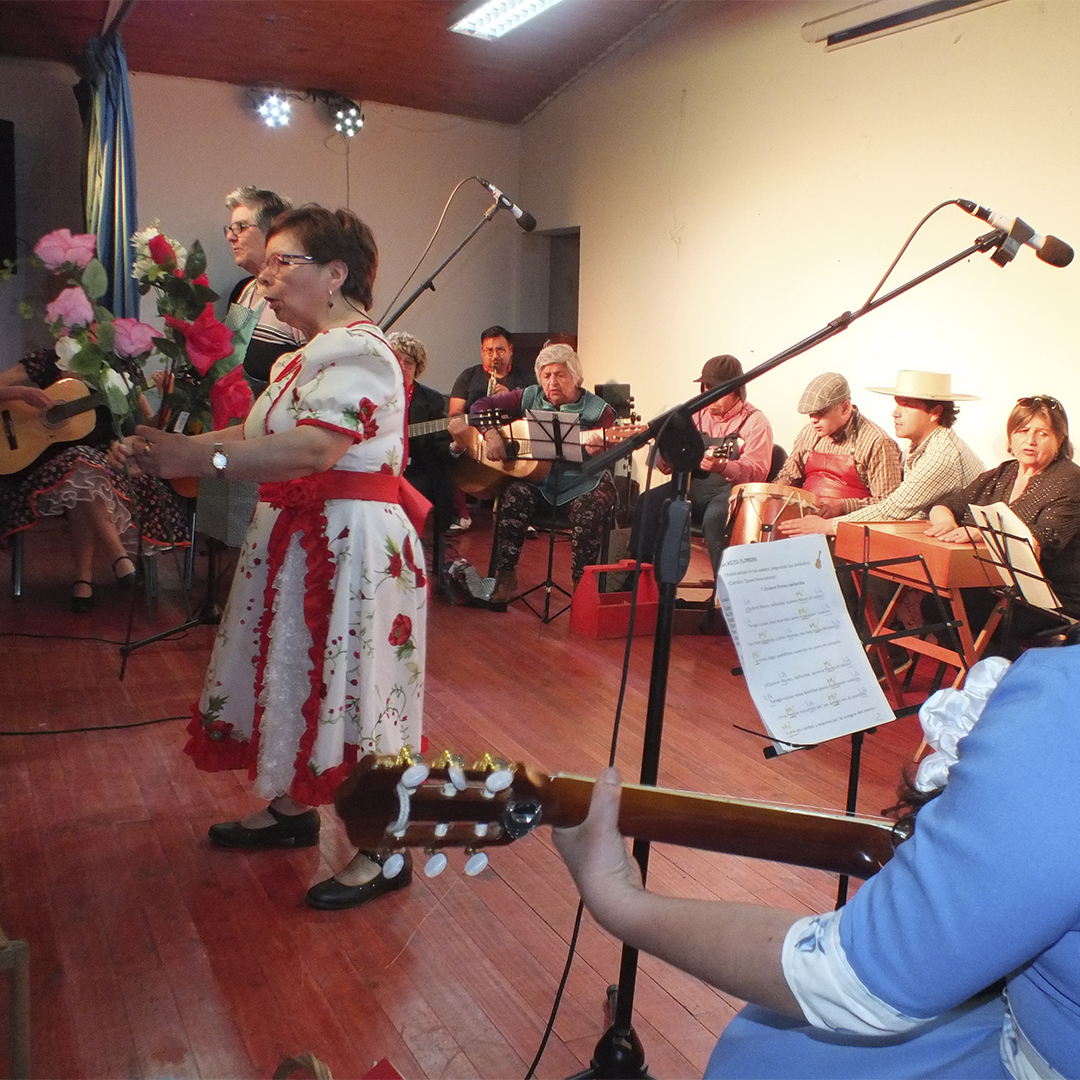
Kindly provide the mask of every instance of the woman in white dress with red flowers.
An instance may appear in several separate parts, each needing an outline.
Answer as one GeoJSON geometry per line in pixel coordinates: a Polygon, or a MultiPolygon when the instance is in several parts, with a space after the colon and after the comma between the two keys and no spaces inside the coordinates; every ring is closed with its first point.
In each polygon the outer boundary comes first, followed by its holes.
{"type": "MultiPolygon", "coordinates": [[[[319,840],[319,805],[328,802],[361,753],[396,753],[407,744],[419,749],[423,700],[426,584],[416,525],[408,517],[415,494],[402,478],[406,403],[400,367],[379,329],[362,313],[369,307],[378,254],[371,231],[353,213],[306,205],[277,217],[267,236],[267,264],[259,279],[268,304],[279,318],[303,332],[308,344],[274,364],[270,384],[241,426],[187,438],[142,427],[125,445],[136,465],[159,476],[197,475],[261,481],[260,500],[243,547],[186,750],[202,769],[246,768],[267,807],[242,819],[211,826],[209,837],[216,846],[242,848],[314,846],[319,840]]],[[[330,909],[353,907],[410,882],[408,857],[381,861],[359,852],[345,869],[308,890],[310,905],[330,909]]]]}

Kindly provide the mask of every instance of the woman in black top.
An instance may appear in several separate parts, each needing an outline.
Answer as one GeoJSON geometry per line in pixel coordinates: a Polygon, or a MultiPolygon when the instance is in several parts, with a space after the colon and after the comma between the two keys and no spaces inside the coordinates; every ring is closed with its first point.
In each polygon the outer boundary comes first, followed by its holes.
{"type": "Polygon", "coordinates": [[[927,534],[949,542],[968,542],[968,526],[974,523],[968,506],[1003,502],[1031,529],[1042,571],[1061,601],[1064,612],[1080,617],[1080,467],[1073,462],[1066,414],[1060,403],[1050,396],[1021,397],[1006,421],[1010,458],[979,476],[969,485],[930,510],[927,534]]]}

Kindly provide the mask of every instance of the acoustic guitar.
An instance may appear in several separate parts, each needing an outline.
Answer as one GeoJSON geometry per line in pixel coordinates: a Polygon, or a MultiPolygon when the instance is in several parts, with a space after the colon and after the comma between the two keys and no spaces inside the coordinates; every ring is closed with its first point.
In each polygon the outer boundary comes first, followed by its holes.
{"type": "Polygon", "coordinates": [[[732,434],[721,437],[705,437],[706,445],[705,456],[721,460],[739,460],[745,440],[736,434],[732,434]]]}
{"type": "MultiPolygon", "coordinates": [[[[466,493],[480,499],[490,499],[496,497],[503,486],[512,480],[522,480],[533,483],[541,483],[550,473],[553,461],[532,458],[533,451],[528,432],[528,421],[523,418],[498,425],[483,421],[476,426],[482,428],[496,427],[511,453],[505,460],[499,461],[490,457],[484,443],[484,431],[471,428],[467,434],[467,451],[454,463],[454,483],[466,493]]],[[[627,423],[620,422],[604,430],[606,444],[620,442],[643,429],[633,415],[627,423]]],[[[469,420],[472,425],[474,417],[482,414],[470,414],[469,420]]],[[[544,446],[552,445],[545,440],[544,446]]]]}
{"type": "MultiPolygon", "coordinates": [[[[430,765],[407,750],[397,757],[366,755],[335,794],[335,805],[354,846],[386,854],[399,847],[422,847],[437,855],[445,848],[475,849],[512,843],[540,825],[567,827],[581,823],[587,814],[593,780],[568,774],[549,776],[532,767],[485,758],[470,766],[447,752],[430,765]]],[[[620,832],[629,837],[775,861],[865,879],[877,872],[892,856],[896,842],[891,821],[628,784],[623,786],[619,820],[620,832]]]]}
{"type": "Polygon", "coordinates": [[[45,393],[58,403],[43,412],[21,401],[8,401],[0,409],[0,425],[2,432],[0,439],[0,475],[11,475],[33,464],[49,446],[61,443],[77,443],[87,437],[97,424],[94,411],[104,400],[79,379],[63,378],[45,388],[45,393]]]}

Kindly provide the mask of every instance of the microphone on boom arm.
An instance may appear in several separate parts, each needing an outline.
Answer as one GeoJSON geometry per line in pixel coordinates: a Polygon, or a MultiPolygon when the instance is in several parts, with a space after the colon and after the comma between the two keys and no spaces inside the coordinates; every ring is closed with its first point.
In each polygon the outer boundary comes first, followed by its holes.
{"type": "Polygon", "coordinates": [[[1074,252],[1071,246],[1054,236],[1037,234],[1027,223],[1018,218],[1011,218],[965,199],[957,199],[955,203],[968,213],[990,224],[993,228],[1003,231],[1006,235],[1004,242],[991,259],[1003,267],[1014,257],[1021,244],[1031,247],[1042,262],[1058,267],[1065,267],[1073,260],[1074,252]]]}
{"type": "Polygon", "coordinates": [[[536,220],[532,215],[518,207],[515,203],[490,181],[479,177],[475,177],[493,196],[502,208],[509,209],[519,225],[524,231],[529,232],[533,231],[537,224],[536,220]]]}

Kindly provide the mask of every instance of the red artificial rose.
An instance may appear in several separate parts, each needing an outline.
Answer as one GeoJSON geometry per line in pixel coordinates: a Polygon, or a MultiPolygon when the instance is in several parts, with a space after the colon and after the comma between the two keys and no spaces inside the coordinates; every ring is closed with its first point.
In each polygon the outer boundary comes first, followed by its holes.
{"type": "Polygon", "coordinates": [[[227,428],[233,419],[243,421],[253,402],[253,395],[250,387],[243,376],[242,365],[238,365],[214,383],[209,394],[212,417],[212,425],[215,430],[227,428]]]}
{"type": "Polygon", "coordinates": [[[185,338],[187,354],[192,365],[200,375],[205,375],[217,361],[231,355],[233,351],[232,331],[217,319],[213,313],[213,305],[208,302],[203,311],[192,324],[168,315],[164,316],[166,324],[179,332],[185,338]]]}
{"type": "Polygon", "coordinates": [[[411,637],[412,625],[411,620],[407,615],[400,614],[395,617],[388,639],[390,644],[396,646],[401,646],[407,643],[411,637]]]}
{"type": "Polygon", "coordinates": [[[209,287],[209,281],[206,273],[203,273],[191,281],[193,285],[200,285],[209,287]]]}
{"type": "Polygon", "coordinates": [[[167,268],[173,268],[176,264],[176,256],[171,244],[164,235],[157,233],[149,239],[148,247],[151,257],[157,265],[167,268]]]}

